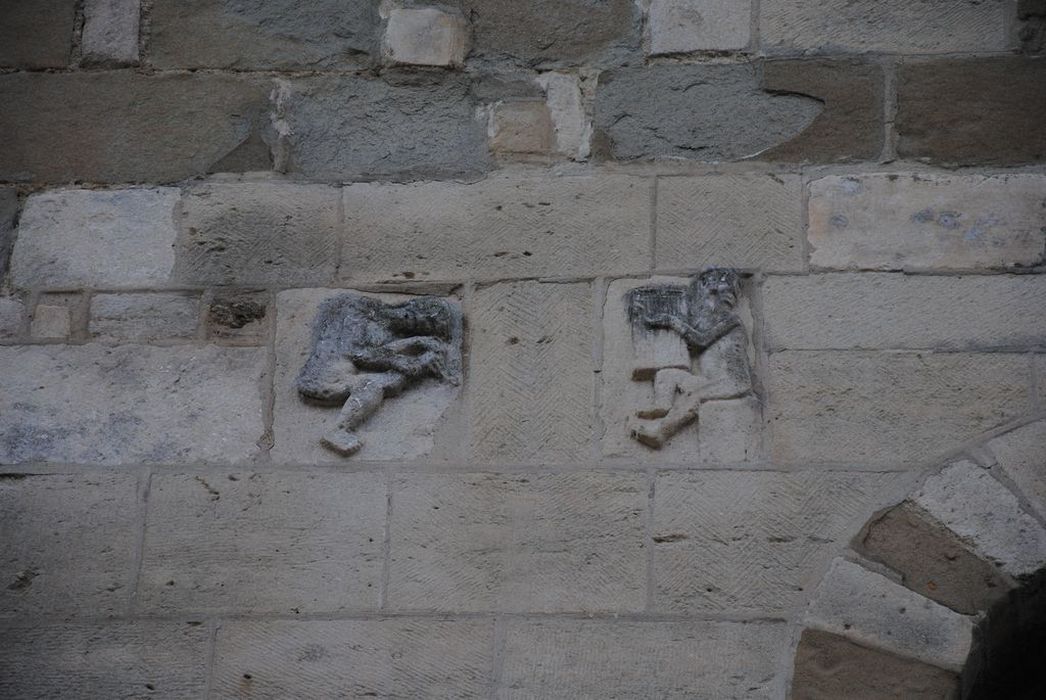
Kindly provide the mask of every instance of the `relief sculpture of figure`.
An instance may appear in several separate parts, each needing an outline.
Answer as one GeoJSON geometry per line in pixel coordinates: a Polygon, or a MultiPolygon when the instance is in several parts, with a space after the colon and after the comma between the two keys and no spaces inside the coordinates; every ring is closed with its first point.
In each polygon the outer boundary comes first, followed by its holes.
{"type": "Polygon", "coordinates": [[[654,404],[638,409],[630,424],[631,437],[650,447],[659,448],[676,433],[698,417],[700,405],[706,401],[741,397],[752,391],[746,332],[735,310],[740,290],[740,277],[735,270],[712,268],[697,276],[686,290],[669,286],[649,287],[632,290],[627,303],[635,341],[643,342],[643,337],[668,331],[684,346],[682,362],[661,361],[660,365],[648,368],[645,375],[634,372],[634,379],[652,375],[654,390],[654,404]]]}
{"type": "Polygon", "coordinates": [[[396,304],[388,304],[369,296],[347,293],[331,298],[322,304],[314,322],[311,353],[297,378],[296,387],[301,397],[309,402],[342,408],[336,426],[322,441],[326,447],[344,456],[352,455],[364,445],[356,431],[380,406],[385,398],[397,395],[426,379],[458,385],[461,380],[462,319],[459,307],[445,299],[427,296],[396,304]]]}

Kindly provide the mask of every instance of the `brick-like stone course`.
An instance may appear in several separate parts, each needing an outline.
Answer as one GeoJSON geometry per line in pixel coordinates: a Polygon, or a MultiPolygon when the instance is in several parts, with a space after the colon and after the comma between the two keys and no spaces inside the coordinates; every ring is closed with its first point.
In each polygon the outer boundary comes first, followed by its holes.
{"type": "Polygon", "coordinates": [[[200,304],[198,295],[174,293],[141,293],[137,294],[97,294],[91,300],[88,334],[96,339],[108,342],[146,342],[160,340],[189,340],[196,336],[200,314],[200,304]]]}
{"type": "Polygon", "coordinates": [[[0,67],[29,69],[62,68],[68,65],[71,56],[77,4],[77,0],[33,0],[5,2],[3,8],[4,21],[0,25],[0,67]]]}

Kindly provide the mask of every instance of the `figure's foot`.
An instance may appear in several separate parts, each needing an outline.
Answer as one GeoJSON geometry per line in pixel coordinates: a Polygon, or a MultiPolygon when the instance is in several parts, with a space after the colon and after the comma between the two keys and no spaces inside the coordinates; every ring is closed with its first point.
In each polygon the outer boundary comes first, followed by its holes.
{"type": "Polygon", "coordinates": [[[343,456],[350,456],[359,450],[363,446],[363,442],[356,434],[342,430],[335,430],[330,433],[321,440],[322,444],[333,451],[343,456]]]}
{"type": "Polygon", "coordinates": [[[669,408],[655,406],[644,409],[640,409],[635,412],[636,417],[640,419],[656,419],[663,418],[669,412],[669,408]]]}
{"type": "Polygon", "coordinates": [[[658,426],[645,424],[637,422],[633,422],[630,429],[630,436],[634,439],[643,444],[654,449],[660,449],[664,443],[664,439],[658,426]]]}

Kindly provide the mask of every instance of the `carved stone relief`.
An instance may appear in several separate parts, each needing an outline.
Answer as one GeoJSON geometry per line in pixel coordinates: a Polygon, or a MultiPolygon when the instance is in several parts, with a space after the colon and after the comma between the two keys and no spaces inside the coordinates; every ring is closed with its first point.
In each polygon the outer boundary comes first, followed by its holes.
{"type": "Polygon", "coordinates": [[[459,306],[445,299],[427,296],[395,304],[387,304],[375,298],[346,292],[322,302],[313,324],[311,352],[296,381],[296,388],[303,400],[321,405],[342,407],[336,426],[321,441],[328,449],[345,456],[352,455],[364,445],[356,430],[379,409],[384,399],[397,395],[426,380],[455,385],[460,384],[462,371],[462,319],[459,306]]]}

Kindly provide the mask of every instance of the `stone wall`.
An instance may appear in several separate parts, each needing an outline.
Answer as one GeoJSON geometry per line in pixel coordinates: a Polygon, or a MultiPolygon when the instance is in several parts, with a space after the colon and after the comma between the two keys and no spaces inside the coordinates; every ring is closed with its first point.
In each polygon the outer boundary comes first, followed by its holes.
{"type": "MultiPolygon", "coordinates": [[[[954,692],[966,648],[845,631],[834,606],[908,584],[906,567],[867,544],[866,524],[946,463],[990,465],[980,448],[1046,415],[1046,6],[1033,0],[820,2],[793,0],[450,0],[433,3],[359,0],[9,0],[0,27],[0,528],[0,695],[7,697],[706,697],[710,698],[907,697],[926,678],[927,698],[954,692]],[[295,387],[319,304],[348,289],[393,302],[428,293],[459,303],[466,320],[462,385],[428,383],[390,399],[360,431],[364,449],[346,458],[320,445],[338,412],[303,402],[295,387]],[[633,349],[624,297],[643,284],[682,284],[708,266],[737,268],[745,275],[739,313],[751,348],[752,394],[703,404],[698,419],[657,451],[629,437],[629,420],[654,394],[630,375],[633,349]],[[839,663],[890,663],[891,673],[855,681],[866,695],[794,662],[839,663]]],[[[1046,466],[1027,456],[1001,477],[1035,533],[1045,521],[1046,466]]],[[[983,556],[979,535],[962,532],[944,506],[916,512],[923,530],[950,526],[947,550],[983,556]]],[[[957,596],[930,622],[967,635],[984,606],[957,596]]]]}

